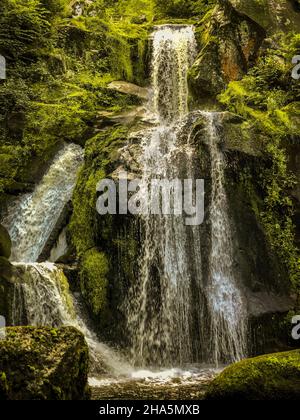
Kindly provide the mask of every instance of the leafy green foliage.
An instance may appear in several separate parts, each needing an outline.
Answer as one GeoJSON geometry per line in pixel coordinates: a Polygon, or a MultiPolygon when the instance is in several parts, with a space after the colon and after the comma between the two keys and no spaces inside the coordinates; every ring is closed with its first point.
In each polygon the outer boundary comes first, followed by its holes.
{"type": "Polygon", "coordinates": [[[0,5],[0,50],[1,54],[8,58],[15,60],[20,59],[25,59],[30,60],[40,47],[47,44],[47,40],[46,36],[50,28],[47,18],[48,15],[46,10],[42,8],[39,0],[3,0],[0,5]]]}
{"type": "Polygon", "coordinates": [[[133,99],[107,89],[107,84],[113,80],[121,79],[139,83],[145,83],[145,47],[149,26],[152,19],[152,2],[114,1],[97,1],[85,5],[83,17],[72,17],[72,2],[68,0],[4,0],[0,5],[0,53],[6,57],[8,66],[7,80],[0,83],[0,200],[4,193],[13,193],[27,189],[27,182],[33,183],[38,172],[36,165],[42,166],[51,158],[53,150],[60,141],[72,141],[82,144],[94,134],[91,128],[97,117],[98,111],[103,109],[116,111],[133,105],[133,99]]]}

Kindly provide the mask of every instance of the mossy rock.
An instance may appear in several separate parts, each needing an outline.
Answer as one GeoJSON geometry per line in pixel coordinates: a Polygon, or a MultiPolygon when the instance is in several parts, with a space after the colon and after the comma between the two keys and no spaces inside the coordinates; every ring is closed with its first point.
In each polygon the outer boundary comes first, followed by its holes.
{"type": "MultiPolygon", "coordinates": [[[[298,0],[280,0],[282,1],[274,0],[228,0],[238,12],[243,14],[259,24],[270,32],[274,32],[280,30],[287,31],[294,30],[296,33],[300,28],[300,18],[299,20],[300,5],[298,0]]],[[[224,2],[226,1],[222,0],[220,1],[224,2]]]]}
{"type": "Polygon", "coordinates": [[[206,400],[299,400],[300,396],[300,350],[272,354],[244,360],[229,367],[222,372],[209,386],[206,396],[206,400]]]}
{"type": "Polygon", "coordinates": [[[11,254],[11,240],[9,234],[4,226],[0,225],[0,256],[7,258],[9,258],[11,254]]]}
{"type": "Polygon", "coordinates": [[[73,327],[64,327],[59,329],[27,327],[6,328],[6,338],[0,341],[0,400],[87,400],[90,395],[87,381],[88,375],[88,348],[82,334],[73,327]]]}
{"type": "Polygon", "coordinates": [[[220,2],[216,8],[206,15],[197,30],[197,36],[199,40],[200,51],[198,56],[189,73],[189,82],[192,95],[196,104],[200,104],[211,105],[218,94],[222,92],[230,81],[241,79],[247,72],[252,65],[256,61],[260,47],[265,36],[265,32],[263,28],[255,22],[238,13],[226,2],[220,2]]]}
{"type": "Polygon", "coordinates": [[[108,282],[107,277],[109,269],[107,256],[103,252],[99,252],[95,249],[92,249],[85,253],[81,266],[80,277],[82,293],[91,310],[93,315],[97,316],[105,310],[107,303],[107,292],[108,282]]]}

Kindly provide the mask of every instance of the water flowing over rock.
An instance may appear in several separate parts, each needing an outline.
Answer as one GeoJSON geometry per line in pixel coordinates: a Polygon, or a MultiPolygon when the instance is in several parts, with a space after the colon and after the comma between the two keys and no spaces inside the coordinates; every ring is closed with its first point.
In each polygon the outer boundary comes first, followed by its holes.
{"type": "Polygon", "coordinates": [[[12,240],[12,251],[11,260],[17,262],[36,262],[41,254],[46,244],[49,237],[54,229],[59,218],[63,211],[65,206],[71,198],[77,176],[78,171],[83,159],[83,152],[80,146],[72,144],[63,147],[56,157],[41,181],[36,187],[33,192],[22,196],[14,201],[12,205],[8,208],[8,215],[3,223],[8,230],[12,240]]]}
{"type": "MultiPolygon", "coordinates": [[[[187,76],[195,51],[195,39],[192,27],[161,26],[157,28],[153,35],[152,85],[153,93],[152,109],[158,123],[157,127],[144,134],[140,164],[142,171],[142,196],[147,195],[152,179],[199,179],[199,161],[196,147],[192,140],[195,121],[202,115],[206,129],[212,163],[211,174],[213,187],[210,212],[211,230],[210,271],[203,268],[203,243],[200,226],[187,226],[183,216],[159,215],[141,216],[142,236],[142,248],[139,264],[139,278],[130,290],[127,307],[128,327],[132,342],[132,353],[134,364],[138,366],[171,366],[199,362],[211,362],[216,364],[240,359],[246,351],[246,311],[242,293],[239,289],[232,270],[232,250],[230,242],[230,229],[226,213],[226,197],[223,181],[222,156],[218,148],[219,138],[215,127],[216,119],[212,114],[194,114],[188,115],[188,93],[187,76]]],[[[153,204],[150,198],[149,207],[153,204]]]]}
{"type": "Polygon", "coordinates": [[[57,268],[54,264],[48,263],[39,264],[35,263],[27,264],[19,263],[14,265],[17,270],[17,276],[20,280],[15,283],[13,300],[12,305],[12,323],[16,326],[20,325],[47,326],[57,327],[62,325],[73,324],[75,319],[75,312],[71,295],[70,296],[68,282],[62,271],[57,268]]]}
{"type": "Polygon", "coordinates": [[[239,360],[246,354],[247,310],[247,304],[242,292],[239,288],[235,274],[233,264],[233,248],[231,228],[229,221],[227,198],[224,183],[224,158],[218,146],[218,114],[207,114],[208,122],[207,132],[210,140],[211,166],[212,192],[210,213],[211,229],[211,240],[210,271],[207,294],[209,304],[212,315],[211,320],[211,327],[210,334],[212,342],[211,349],[215,362],[222,360],[225,354],[230,354],[233,360],[239,360]]]}
{"type": "Polygon", "coordinates": [[[12,325],[17,326],[28,325],[38,327],[51,327],[72,326],[79,330],[84,336],[89,346],[90,354],[90,373],[97,374],[109,372],[113,374],[124,375],[130,372],[130,367],[125,360],[112,349],[99,341],[97,337],[88,324],[88,320],[84,314],[84,310],[81,303],[70,293],[68,281],[62,269],[52,263],[32,263],[28,264],[18,263],[14,263],[15,277],[12,305],[12,325]]]}

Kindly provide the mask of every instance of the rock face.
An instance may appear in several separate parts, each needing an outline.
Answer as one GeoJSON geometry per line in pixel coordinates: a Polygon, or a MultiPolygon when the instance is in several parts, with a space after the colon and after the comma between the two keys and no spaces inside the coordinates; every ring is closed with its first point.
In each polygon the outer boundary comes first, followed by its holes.
{"type": "Polygon", "coordinates": [[[89,388],[87,383],[88,363],[88,348],[83,336],[75,329],[71,327],[65,327],[59,329],[24,327],[6,328],[6,340],[0,340],[0,400],[84,400],[89,399],[89,388]]]}
{"type": "Polygon", "coordinates": [[[9,235],[6,229],[1,225],[0,226],[0,256],[2,257],[9,258],[11,254],[11,240],[9,235]]]}
{"type": "Polygon", "coordinates": [[[278,32],[300,32],[300,5],[298,0],[284,0],[280,1],[268,0],[255,1],[251,0],[219,0],[218,4],[212,13],[207,15],[202,24],[200,42],[200,52],[190,72],[190,85],[196,102],[206,104],[212,101],[218,94],[224,90],[229,82],[241,79],[255,63],[259,54],[264,39],[278,32]]]}
{"type": "Polygon", "coordinates": [[[200,41],[200,52],[191,70],[189,79],[192,92],[197,103],[207,103],[223,90],[230,81],[240,79],[254,63],[257,57],[258,51],[265,36],[265,30],[258,24],[246,16],[238,14],[229,2],[222,2],[215,9],[212,14],[205,23],[200,41]]]}
{"type": "Polygon", "coordinates": [[[245,360],[235,364],[224,370],[210,385],[205,399],[212,400],[300,400],[300,350],[267,355],[245,360]]]}
{"type": "Polygon", "coordinates": [[[146,87],[141,87],[132,83],[130,83],[123,81],[113,81],[115,82],[111,82],[108,86],[108,88],[116,91],[122,93],[135,96],[142,100],[147,100],[149,96],[149,91],[146,87]]]}
{"type": "Polygon", "coordinates": [[[11,306],[13,289],[13,285],[12,281],[14,273],[14,268],[6,258],[0,256],[0,315],[4,316],[8,324],[10,322],[11,314],[11,306]]]}
{"type": "Polygon", "coordinates": [[[6,320],[8,317],[8,307],[10,303],[10,280],[13,274],[13,268],[8,259],[11,254],[11,240],[9,235],[6,229],[0,224],[0,316],[4,316],[6,320]]]}
{"type": "Polygon", "coordinates": [[[234,7],[236,11],[247,16],[251,19],[256,22],[269,32],[272,33],[280,30],[287,31],[296,29],[300,30],[300,5],[299,0],[262,0],[258,1],[240,0],[221,0],[222,3],[229,3],[234,7]]]}

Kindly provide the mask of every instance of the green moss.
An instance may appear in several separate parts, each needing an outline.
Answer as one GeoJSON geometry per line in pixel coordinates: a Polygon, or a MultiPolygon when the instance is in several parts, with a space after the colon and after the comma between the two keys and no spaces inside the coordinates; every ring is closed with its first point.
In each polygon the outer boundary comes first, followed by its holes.
{"type": "Polygon", "coordinates": [[[292,288],[296,293],[300,294],[300,252],[295,243],[295,228],[293,221],[294,210],[290,192],[295,187],[295,178],[288,169],[289,161],[287,145],[291,144],[291,140],[297,137],[299,130],[300,97],[299,84],[295,83],[291,77],[291,59],[296,53],[300,45],[298,35],[290,34],[277,36],[276,41],[279,45],[278,50],[268,50],[259,60],[257,64],[242,80],[229,83],[228,87],[224,93],[219,96],[219,101],[227,109],[240,115],[245,118],[248,129],[255,129],[263,139],[262,148],[266,164],[262,165],[259,173],[252,174],[251,181],[241,179],[247,193],[253,203],[258,202],[251,199],[251,195],[259,193],[262,197],[259,205],[255,204],[253,208],[264,229],[272,247],[288,271],[292,288]]]}
{"type": "Polygon", "coordinates": [[[85,6],[84,15],[73,19],[70,2],[62,0],[56,3],[51,0],[4,0],[0,6],[0,24],[6,36],[0,35],[0,53],[7,58],[8,69],[7,80],[0,83],[0,199],[5,200],[5,194],[24,192],[37,180],[45,165],[49,161],[62,141],[76,142],[82,144],[94,134],[93,127],[97,120],[98,110],[107,110],[120,111],[137,103],[136,98],[107,89],[107,84],[113,80],[122,79],[143,84],[147,82],[146,68],[147,44],[148,33],[153,17],[152,4],[143,2],[120,1],[116,3],[98,1],[85,6]],[[147,17],[140,23],[132,22],[141,12],[147,17]]]}
{"type": "Polygon", "coordinates": [[[221,400],[225,399],[238,400],[284,400],[288,399],[293,400],[298,400],[300,396],[300,350],[261,356],[256,358],[244,360],[229,367],[222,372],[210,385],[205,399],[214,400],[221,400]]]}
{"type": "Polygon", "coordinates": [[[107,257],[104,253],[98,252],[95,248],[85,253],[81,265],[80,276],[81,288],[83,296],[88,303],[93,315],[97,316],[105,311],[107,306],[107,295],[108,281],[109,263],[107,257]]]}
{"type": "Polygon", "coordinates": [[[196,16],[201,17],[210,9],[216,4],[216,0],[166,0],[162,2],[158,0],[155,0],[155,2],[157,9],[161,15],[166,16],[181,18],[188,18],[196,16]]]}
{"type": "Polygon", "coordinates": [[[134,269],[138,251],[137,239],[134,225],[131,218],[126,216],[98,215],[96,209],[97,196],[96,187],[99,181],[104,178],[109,178],[114,170],[119,166],[119,151],[128,141],[128,129],[123,127],[115,127],[103,131],[86,143],[85,164],[80,174],[73,198],[73,213],[69,227],[70,237],[80,263],[80,288],[96,324],[103,335],[107,335],[108,339],[116,339],[117,335],[119,343],[122,339],[122,322],[124,318],[119,319],[119,308],[122,302],[128,282],[134,281],[135,276],[134,269]]]}
{"type": "Polygon", "coordinates": [[[66,327],[54,330],[50,328],[18,327],[6,329],[6,340],[0,340],[0,400],[81,400],[89,398],[89,391],[87,383],[88,365],[88,348],[82,334],[72,327],[66,327]]]}
{"type": "Polygon", "coordinates": [[[81,171],[77,185],[73,197],[73,213],[69,228],[72,243],[80,260],[80,284],[81,290],[87,304],[90,309],[93,316],[101,323],[108,317],[108,291],[111,286],[111,267],[111,256],[106,241],[110,241],[112,236],[112,221],[111,216],[108,216],[100,222],[97,215],[96,208],[97,197],[96,186],[101,179],[108,177],[113,169],[114,162],[118,159],[118,150],[123,147],[127,139],[127,129],[118,127],[109,129],[97,135],[86,143],[86,147],[85,164],[81,171]]]}
{"type": "Polygon", "coordinates": [[[97,199],[96,186],[103,179],[110,174],[113,163],[117,157],[119,149],[124,145],[127,140],[127,133],[128,129],[116,127],[105,131],[92,138],[86,143],[85,164],[80,173],[78,182],[73,197],[73,203],[74,209],[70,225],[70,230],[72,241],[78,255],[81,256],[88,250],[96,245],[95,231],[96,203],[97,199]]]}

